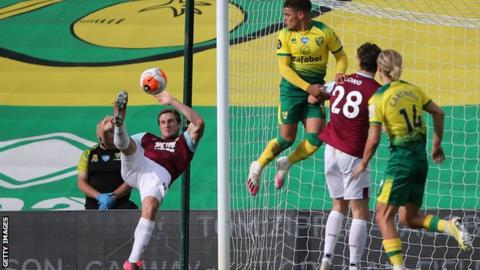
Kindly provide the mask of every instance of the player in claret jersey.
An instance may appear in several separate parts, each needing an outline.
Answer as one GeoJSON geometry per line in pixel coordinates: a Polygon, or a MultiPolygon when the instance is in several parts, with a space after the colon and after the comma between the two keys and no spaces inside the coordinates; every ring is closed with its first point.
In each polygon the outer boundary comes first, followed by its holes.
{"type": "Polygon", "coordinates": [[[368,205],[370,181],[370,173],[366,169],[357,180],[352,181],[351,172],[356,165],[362,158],[364,146],[368,136],[368,100],[381,85],[373,79],[377,69],[376,59],[381,51],[376,44],[366,43],[357,48],[357,53],[359,64],[359,71],[346,77],[343,83],[334,85],[331,93],[330,104],[330,120],[318,137],[326,143],[325,152],[325,176],[330,195],[333,200],[333,208],[329,215],[326,225],[324,251],[321,268],[322,270],[331,269],[334,248],[341,230],[344,218],[348,211],[351,204],[353,219],[349,233],[350,264],[349,269],[360,269],[361,258],[366,243],[367,231],[368,205]]]}
{"type": "Polygon", "coordinates": [[[141,217],[134,234],[134,242],[129,259],[124,264],[124,270],[139,269],[143,263],[139,260],[151,237],[154,227],[156,213],[165,195],[170,184],[186,169],[193,157],[195,150],[204,130],[204,120],[194,110],[177,100],[166,91],[160,93],[154,96],[162,105],[171,105],[176,109],[166,109],[160,112],[157,119],[160,128],[161,136],[157,136],[149,133],[142,133],[129,137],[124,122],[128,96],[126,92],[122,91],[117,95],[114,106],[114,143],[121,152],[121,170],[122,176],[129,185],[139,190],[142,203],[141,217]],[[181,121],[179,111],[189,120],[188,130],[180,134],[181,121]]]}

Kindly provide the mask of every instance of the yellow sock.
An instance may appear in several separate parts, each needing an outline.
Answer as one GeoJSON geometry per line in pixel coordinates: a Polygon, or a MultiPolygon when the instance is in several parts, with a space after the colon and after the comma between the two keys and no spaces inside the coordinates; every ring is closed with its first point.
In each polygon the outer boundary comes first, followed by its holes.
{"type": "Polygon", "coordinates": [[[434,232],[445,232],[446,227],[447,225],[447,221],[432,215],[427,215],[429,216],[426,216],[423,222],[423,227],[427,230],[434,232]]]}
{"type": "Polygon", "coordinates": [[[448,223],[449,222],[443,219],[440,219],[437,225],[437,232],[444,232],[446,231],[446,227],[448,223]]]}
{"type": "Polygon", "coordinates": [[[280,152],[280,148],[277,139],[275,138],[270,141],[257,161],[258,161],[259,165],[263,168],[273,160],[280,152]]]}
{"type": "Polygon", "coordinates": [[[403,256],[400,238],[396,238],[392,239],[386,239],[383,241],[383,245],[389,259],[393,266],[402,266],[403,264],[403,256]]]}
{"type": "Polygon", "coordinates": [[[316,146],[309,143],[308,140],[303,140],[297,147],[295,151],[288,156],[288,160],[290,164],[293,164],[305,159],[312,155],[319,147],[316,146]]]}

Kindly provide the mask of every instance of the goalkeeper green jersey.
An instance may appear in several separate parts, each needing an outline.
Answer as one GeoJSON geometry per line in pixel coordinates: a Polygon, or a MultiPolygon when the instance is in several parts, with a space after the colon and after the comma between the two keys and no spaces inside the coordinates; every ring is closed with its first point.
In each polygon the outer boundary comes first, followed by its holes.
{"type": "Polygon", "coordinates": [[[425,142],[426,144],[426,131],[422,116],[423,110],[432,100],[418,87],[405,81],[397,80],[385,85],[377,90],[377,92],[369,99],[369,119],[370,125],[384,125],[390,140],[390,147],[392,151],[407,151],[415,157],[419,159],[426,159],[425,142]]]}
{"type": "MultiPolygon", "coordinates": [[[[283,57],[286,56],[291,56],[291,68],[304,80],[311,84],[323,84],[328,62],[329,52],[336,53],[343,49],[341,42],[332,29],[321,22],[316,21],[312,21],[311,28],[304,32],[296,31],[291,31],[287,28],[282,29],[278,35],[277,56],[283,57]]],[[[286,96],[300,96],[305,97],[309,94],[291,83],[286,78],[282,78],[280,83],[281,95],[286,96]]]]}

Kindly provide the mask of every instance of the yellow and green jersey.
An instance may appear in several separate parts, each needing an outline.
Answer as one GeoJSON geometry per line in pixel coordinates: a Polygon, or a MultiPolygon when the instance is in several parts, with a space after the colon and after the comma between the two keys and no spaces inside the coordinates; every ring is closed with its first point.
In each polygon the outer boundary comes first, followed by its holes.
{"type": "Polygon", "coordinates": [[[410,150],[418,154],[423,158],[425,155],[426,129],[422,117],[423,110],[432,100],[418,87],[405,81],[397,80],[385,85],[377,90],[377,92],[369,99],[369,119],[370,125],[384,125],[390,140],[391,149],[401,148],[410,150]]]}
{"type": "MultiPolygon", "coordinates": [[[[311,28],[304,32],[296,31],[291,31],[287,28],[282,29],[278,35],[277,56],[282,57],[288,56],[291,57],[291,68],[304,80],[311,84],[319,83],[323,84],[328,62],[329,52],[336,53],[343,49],[341,42],[332,29],[321,22],[316,21],[312,21],[311,28]]],[[[290,83],[286,78],[282,78],[280,85],[282,91],[287,91],[293,89],[304,92],[296,86],[290,83]]]]}

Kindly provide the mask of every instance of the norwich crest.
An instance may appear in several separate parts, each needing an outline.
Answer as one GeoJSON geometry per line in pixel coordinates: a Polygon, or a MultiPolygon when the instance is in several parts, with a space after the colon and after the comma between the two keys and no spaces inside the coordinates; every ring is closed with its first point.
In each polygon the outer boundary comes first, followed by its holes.
{"type": "Polygon", "coordinates": [[[321,46],[323,43],[323,37],[316,37],[315,39],[315,43],[319,46],[321,46]]]}

